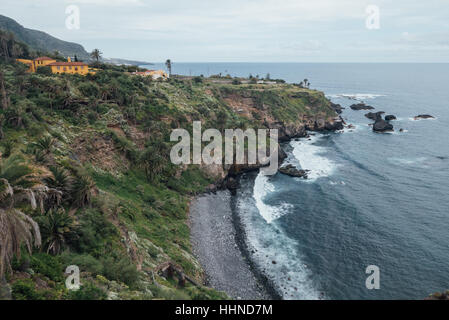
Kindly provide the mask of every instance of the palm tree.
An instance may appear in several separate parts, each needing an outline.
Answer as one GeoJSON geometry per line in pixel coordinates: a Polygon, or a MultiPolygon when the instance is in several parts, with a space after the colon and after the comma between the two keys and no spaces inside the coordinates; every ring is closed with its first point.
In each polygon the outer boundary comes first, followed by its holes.
{"type": "Polygon", "coordinates": [[[24,244],[30,254],[34,246],[39,247],[41,244],[41,238],[39,226],[33,219],[14,207],[16,203],[25,200],[29,201],[34,210],[36,207],[36,198],[35,193],[32,188],[35,183],[32,177],[32,169],[23,164],[23,159],[16,155],[12,155],[7,159],[0,160],[0,277],[3,278],[6,271],[11,269],[11,261],[14,256],[20,256],[21,250],[21,245],[24,244]]]}
{"type": "Polygon", "coordinates": [[[5,110],[6,109],[8,108],[9,104],[9,98],[6,91],[5,84],[4,75],[2,71],[0,71],[0,93],[2,98],[1,101],[1,109],[5,110]]]}
{"type": "Polygon", "coordinates": [[[165,63],[166,66],[168,70],[169,74],[169,76],[171,76],[172,68],[172,63],[170,59],[167,59],[165,63]]]}
{"type": "Polygon", "coordinates": [[[37,218],[40,226],[43,242],[47,253],[59,254],[61,250],[65,245],[68,239],[70,239],[74,234],[73,230],[74,226],[74,221],[72,217],[62,208],[56,211],[49,210],[46,215],[37,218]]]}
{"type": "Polygon", "coordinates": [[[85,172],[81,168],[77,168],[72,170],[74,174],[72,191],[73,203],[76,207],[81,208],[89,205],[93,196],[97,194],[98,192],[96,185],[93,179],[85,172]]]}
{"type": "Polygon", "coordinates": [[[163,141],[156,141],[150,146],[143,151],[138,160],[139,165],[145,172],[146,176],[149,181],[154,181],[157,176],[162,172],[167,161],[168,147],[163,141]]]}
{"type": "Polygon", "coordinates": [[[0,205],[6,206],[10,208],[14,207],[16,203],[29,202],[33,211],[39,207],[41,212],[44,212],[44,208],[47,204],[50,207],[59,205],[62,197],[62,192],[53,188],[49,188],[41,183],[36,178],[32,169],[28,166],[24,164],[24,160],[20,155],[14,154],[0,162],[0,179],[3,183],[4,188],[0,187],[0,194],[4,194],[0,198],[0,205]]]}
{"type": "Polygon", "coordinates": [[[102,58],[102,54],[104,54],[98,49],[94,49],[90,54],[90,56],[98,62],[102,58]]]}
{"type": "Polygon", "coordinates": [[[36,149],[40,150],[45,154],[47,155],[51,153],[54,146],[55,146],[56,142],[56,140],[50,136],[44,136],[32,144],[36,149]]]}
{"type": "Polygon", "coordinates": [[[33,246],[39,247],[41,244],[41,237],[38,224],[31,218],[19,210],[13,208],[7,209],[0,208],[0,277],[3,278],[4,274],[7,270],[11,271],[11,261],[14,256],[20,256],[21,250],[21,245],[24,243],[28,251],[31,254],[33,246]]]}
{"type": "Polygon", "coordinates": [[[68,192],[71,188],[71,183],[69,173],[63,168],[55,166],[52,166],[49,168],[52,174],[53,175],[45,178],[44,179],[45,184],[50,187],[61,191],[64,193],[68,192]]]}

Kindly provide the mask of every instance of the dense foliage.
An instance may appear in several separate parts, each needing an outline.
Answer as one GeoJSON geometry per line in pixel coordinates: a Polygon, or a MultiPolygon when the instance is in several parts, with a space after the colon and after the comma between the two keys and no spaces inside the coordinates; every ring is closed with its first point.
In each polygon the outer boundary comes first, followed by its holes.
{"type": "Polygon", "coordinates": [[[242,82],[231,78],[226,83],[203,78],[178,77],[164,82],[129,74],[137,67],[96,64],[100,71],[94,75],[54,75],[47,72],[28,74],[24,65],[15,62],[10,58],[0,60],[0,152],[0,224],[5,230],[4,239],[12,239],[6,260],[1,262],[1,276],[6,276],[13,289],[13,299],[82,299],[211,298],[220,298],[224,295],[204,287],[180,284],[173,279],[162,277],[157,271],[159,265],[170,261],[191,278],[201,282],[202,272],[197,260],[192,256],[187,221],[188,202],[191,196],[202,191],[217,178],[197,166],[179,167],[169,162],[170,133],[173,128],[184,128],[192,132],[192,120],[201,120],[204,128],[231,128],[266,127],[266,117],[289,123],[298,122],[300,115],[333,114],[322,93],[282,84],[267,86],[242,82]],[[76,292],[68,292],[64,285],[64,269],[69,265],[78,265],[82,273],[82,288],[76,292]],[[247,100],[251,101],[250,113],[241,113],[235,106],[247,100]],[[21,233],[15,233],[14,224],[21,224],[21,233]],[[37,225],[40,234],[32,233],[37,225]],[[24,246],[29,250],[20,250],[24,246]]]}

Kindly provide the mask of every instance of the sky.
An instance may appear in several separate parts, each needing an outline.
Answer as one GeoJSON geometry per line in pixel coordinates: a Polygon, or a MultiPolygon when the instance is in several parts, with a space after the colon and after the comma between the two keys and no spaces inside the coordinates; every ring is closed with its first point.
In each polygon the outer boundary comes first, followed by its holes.
{"type": "Polygon", "coordinates": [[[25,27],[43,31],[64,40],[80,43],[89,51],[98,47],[106,57],[133,59],[159,63],[169,58],[178,62],[449,62],[449,0],[239,0],[28,0],[1,0],[0,14],[13,18],[25,27]],[[79,10],[79,28],[67,28],[66,20],[73,22],[73,15],[66,14],[67,7],[75,5],[79,10]]]}

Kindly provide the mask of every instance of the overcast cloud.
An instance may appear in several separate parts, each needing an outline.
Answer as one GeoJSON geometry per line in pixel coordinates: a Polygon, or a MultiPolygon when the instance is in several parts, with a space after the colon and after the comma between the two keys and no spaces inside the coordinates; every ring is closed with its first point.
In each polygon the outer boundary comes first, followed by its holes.
{"type": "Polygon", "coordinates": [[[449,0],[373,0],[369,1],[361,0],[228,0],[224,1],[206,0],[66,0],[1,0],[0,14],[11,17],[26,27],[41,30],[62,39],[83,44],[88,51],[98,47],[103,51],[105,56],[154,61],[164,61],[167,57],[178,62],[238,61],[259,62],[449,62],[449,0]],[[67,30],[65,8],[74,4],[80,7],[80,30],[67,30]],[[370,30],[365,27],[367,5],[377,5],[380,10],[380,29],[370,30]]]}

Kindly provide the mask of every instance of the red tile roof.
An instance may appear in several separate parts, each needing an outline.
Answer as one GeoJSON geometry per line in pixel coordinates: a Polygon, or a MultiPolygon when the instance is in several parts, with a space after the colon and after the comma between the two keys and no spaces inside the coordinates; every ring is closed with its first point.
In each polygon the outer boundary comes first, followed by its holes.
{"type": "Polygon", "coordinates": [[[56,60],[54,59],[49,57],[43,56],[45,57],[39,57],[33,60],[36,60],[34,61],[45,60],[56,60]]]}
{"type": "Polygon", "coordinates": [[[89,66],[86,63],[82,62],[55,62],[48,64],[48,66],[89,66]]]}

